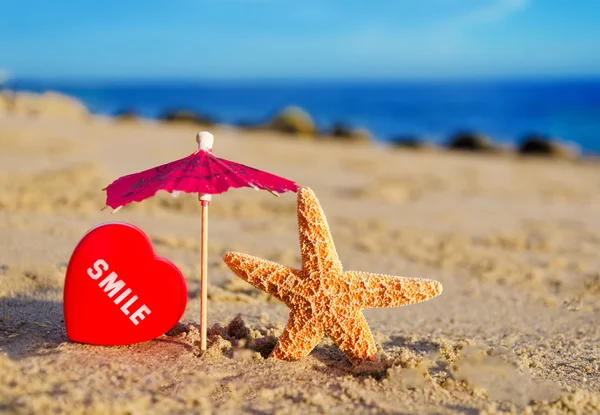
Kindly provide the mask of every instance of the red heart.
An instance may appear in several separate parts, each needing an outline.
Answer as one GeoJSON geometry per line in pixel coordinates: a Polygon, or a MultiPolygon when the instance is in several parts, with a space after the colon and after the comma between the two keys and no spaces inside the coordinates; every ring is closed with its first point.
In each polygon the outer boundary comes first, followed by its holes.
{"type": "Polygon", "coordinates": [[[187,290],[183,275],[171,262],[154,254],[150,240],[139,228],[125,223],[104,223],[90,230],[81,240],[73,252],[67,270],[64,292],[64,312],[67,335],[72,341],[101,345],[123,345],[147,341],[162,335],[176,324],[184,313],[187,300],[187,290]]]}

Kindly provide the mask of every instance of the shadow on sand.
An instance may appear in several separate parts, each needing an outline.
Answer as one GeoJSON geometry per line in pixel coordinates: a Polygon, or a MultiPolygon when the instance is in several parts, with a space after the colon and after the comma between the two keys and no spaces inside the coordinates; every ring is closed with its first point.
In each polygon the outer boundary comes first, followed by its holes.
{"type": "Polygon", "coordinates": [[[68,340],[64,326],[63,309],[63,302],[36,299],[28,297],[7,297],[0,299],[0,352],[6,353],[12,360],[20,360],[28,356],[33,355],[40,349],[52,349],[57,347],[62,343],[68,340]]]}
{"type": "MultiPolygon", "coordinates": [[[[42,352],[46,353],[66,343],[76,345],[68,339],[64,323],[63,302],[37,299],[29,297],[9,297],[0,299],[0,353],[5,353],[11,360],[21,360],[27,357],[38,355],[42,352]]],[[[192,351],[191,346],[166,336],[137,344],[131,349],[132,353],[147,352],[155,347],[164,352],[165,348],[192,351]]],[[[96,346],[107,350],[118,349],[123,346],[96,346]]]]}

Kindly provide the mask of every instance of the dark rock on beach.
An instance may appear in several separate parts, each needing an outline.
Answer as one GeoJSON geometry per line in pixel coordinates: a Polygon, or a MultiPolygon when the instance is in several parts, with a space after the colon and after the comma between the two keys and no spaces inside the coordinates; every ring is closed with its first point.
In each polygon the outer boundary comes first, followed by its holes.
{"type": "Polygon", "coordinates": [[[489,137],[477,133],[466,131],[462,131],[453,135],[447,145],[450,150],[455,150],[479,152],[491,152],[496,150],[496,148],[489,137]]]}
{"type": "Polygon", "coordinates": [[[137,113],[133,110],[129,109],[125,109],[117,112],[114,115],[114,117],[117,121],[122,122],[135,122],[139,120],[139,117],[137,113]]]}
{"type": "Polygon", "coordinates": [[[423,150],[436,148],[433,144],[429,142],[425,139],[421,137],[413,135],[403,135],[397,136],[389,140],[392,147],[397,148],[406,149],[423,150]]]}
{"type": "Polygon", "coordinates": [[[252,130],[265,128],[263,123],[246,119],[243,119],[233,123],[233,126],[243,129],[252,130]]]}
{"type": "Polygon", "coordinates": [[[306,137],[315,137],[317,132],[315,124],[311,116],[306,111],[301,108],[293,106],[289,106],[278,112],[273,119],[269,122],[268,127],[275,130],[290,134],[306,137]]]}
{"type": "Polygon", "coordinates": [[[521,141],[521,143],[518,149],[518,153],[525,156],[541,156],[566,159],[572,159],[578,157],[579,153],[577,149],[572,148],[561,142],[556,138],[540,134],[527,134],[521,141]]]}
{"type": "Polygon", "coordinates": [[[340,139],[355,142],[369,142],[373,140],[373,136],[367,129],[361,128],[353,128],[343,123],[336,123],[328,134],[335,139],[340,139]]]}
{"type": "Polygon", "coordinates": [[[207,126],[211,126],[215,124],[215,120],[210,117],[203,115],[187,110],[174,110],[165,112],[160,118],[162,121],[172,123],[183,123],[199,125],[207,126]]]}

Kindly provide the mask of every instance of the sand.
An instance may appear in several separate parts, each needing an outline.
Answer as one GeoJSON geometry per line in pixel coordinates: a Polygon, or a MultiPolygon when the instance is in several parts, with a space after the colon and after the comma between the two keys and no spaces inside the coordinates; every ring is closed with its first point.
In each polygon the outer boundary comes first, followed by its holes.
{"type": "Polygon", "coordinates": [[[353,366],[331,341],[324,339],[308,357],[291,363],[266,358],[287,320],[287,307],[236,277],[220,259],[224,251],[239,251],[299,268],[295,194],[278,197],[246,188],[215,196],[209,213],[209,351],[203,355],[198,347],[200,209],[195,196],[182,194],[176,199],[164,193],[111,215],[109,209],[100,212],[105,200],[101,189],[118,177],[185,156],[194,151],[197,127],[165,125],[148,122],[120,123],[99,116],[80,119],[3,115],[0,121],[0,411],[8,413],[63,413],[340,414],[387,413],[391,414],[600,413],[600,164],[591,162],[523,159],[510,155],[485,155],[389,149],[381,145],[313,142],[267,132],[246,132],[223,126],[215,127],[215,154],[290,178],[314,190],[327,216],[344,269],[435,279],[443,283],[443,295],[427,302],[398,308],[364,310],[383,361],[371,366],[353,366]],[[142,344],[117,347],[84,346],[67,340],[62,313],[62,296],[66,265],[76,244],[89,228],[114,219],[140,226],[151,238],[157,253],[173,260],[186,276],[190,300],[181,323],[165,336],[142,344]]]}

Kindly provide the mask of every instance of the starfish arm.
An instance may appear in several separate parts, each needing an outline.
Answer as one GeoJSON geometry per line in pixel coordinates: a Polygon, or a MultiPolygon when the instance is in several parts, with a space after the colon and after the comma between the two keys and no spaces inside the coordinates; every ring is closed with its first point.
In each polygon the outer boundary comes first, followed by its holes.
{"type": "Polygon", "coordinates": [[[297,284],[299,271],[290,268],[276,263],[249,255],[235,252],[228,252],[224,254],[223,259],[229,268],[239,277],[259,289],[272,295],[287,304],[287,300],[293,289],[297,284]]]}
{"type": "Polygon", "coordinates": [[[308,355],[319,342],[324,335],[321,324],[317,324],[315,320],[310,317],[311,313],[310,308],[298,308],[291,311],[288,322],[284,330],[270,356],[282,360],[293,360],[301,358],[308,355]]]}
{"type": "Polygon", "coordinates": [[[350,271],[345,273],[347,278],[350,282],[350,288],[351,292],[360,292],[360,304],[361,308],[394,307],[416,303],[428,300],[442,293],[442,285],[437,281],[429,279],[411,278],[350,271]]]}
{"type": "Polygon", "coordinates": [[[369,361],[375,362],[379,361],[375,342],[366,320],[358,308],[349,316],[343,319],[338,314],[338,322],[330,326],[325,334],[332,339],[353,364],[369,361]]]}
{"type": "Polygon", "coordinates": [[[337,254],[331,233],[324,213],[313,191],[308,188],[303,188],[298,191],[297,202],[297,208],[299,232],[299,238],[302,262],[302,268],[308,276],[314,272],[333,272],[338,273],[342,272],[342,265],[337,254]]]}

